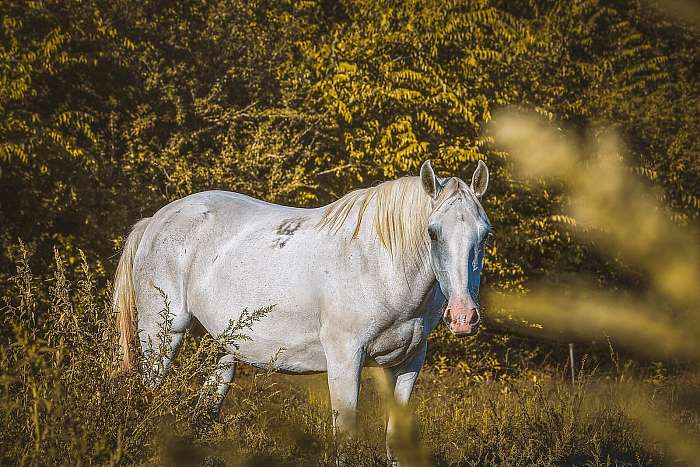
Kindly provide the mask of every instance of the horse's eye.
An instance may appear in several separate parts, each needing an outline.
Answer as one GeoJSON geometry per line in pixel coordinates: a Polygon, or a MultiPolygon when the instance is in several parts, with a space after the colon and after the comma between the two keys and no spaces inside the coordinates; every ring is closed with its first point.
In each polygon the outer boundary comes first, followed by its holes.
{"type": "Polygon", "coordinates": [[[430,238],[432,241],[436,241],[437,239],[437,234],[434,228],[430,227],[428,229],[428,234],[430,238]]]}

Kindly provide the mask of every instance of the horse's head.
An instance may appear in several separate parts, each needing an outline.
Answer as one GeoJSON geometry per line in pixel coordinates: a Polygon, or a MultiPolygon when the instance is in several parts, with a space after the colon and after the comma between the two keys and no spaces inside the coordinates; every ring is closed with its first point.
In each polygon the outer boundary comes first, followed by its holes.
{"type": "Polygon", "coordinates": [[[437,178],[428,160],[421,167],[420,175],[422,186],[432,200],[432,212],[428,220],[427,233],[430,238],[430,262],[442,292],[447,299],[443,313],[443,319],[453,334],[457,336],[473,335],[477,332],[480,319],[478,301],[481,271],[483,267],[485,241],[490,230],[490,224],[480,201],[487,188],[489,176],[487,166],[480,160],[473,175],[470,186],[458,178],[437,178]]]}

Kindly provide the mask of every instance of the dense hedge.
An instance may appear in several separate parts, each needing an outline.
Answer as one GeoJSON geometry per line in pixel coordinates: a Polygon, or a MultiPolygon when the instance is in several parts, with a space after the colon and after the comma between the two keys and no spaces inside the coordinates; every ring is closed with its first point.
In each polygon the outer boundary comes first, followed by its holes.
{"type": "Polygon", "coordinates": [[[494,149],[487,125],[493,112],[505,106],[527,107],[560,124],[563,133],[588,138],[611,128],[621,133],[627,144],[627,165],[658,189],[673,223],[695,223],[700,211],[699,113],[698,30],[641,0],[597,1],[367,1],[322,2],[217,0],[172,2],[115,0],[111,2],[64,0],[1,2],[0,55],[0,201],[2,274],[11,273],[16,239],[21,236],[49,267],[53,245],[77,259],[77,247],[86,251],[99,272],[113,270],[115,247],[129,227],[167,202],[195,191],[221,187],[277,202],[307,206],[324,204],[353,188],[416,171],[423,159],[431,158],[439,172],[468,177],[477,159],[486,159],[492,171],[492,186],[485,202],[497,234],[488,254],[485,284],[502,289],[523,290],[532,279],[562,280],[571,272],[591,274],[609,287],[637,288],[644,279],[618,261],[597,256],[587,245],[572,239],[561,211],[568,201],[554,183],[526,185],[514,176],[508,155],[494,149]]]}

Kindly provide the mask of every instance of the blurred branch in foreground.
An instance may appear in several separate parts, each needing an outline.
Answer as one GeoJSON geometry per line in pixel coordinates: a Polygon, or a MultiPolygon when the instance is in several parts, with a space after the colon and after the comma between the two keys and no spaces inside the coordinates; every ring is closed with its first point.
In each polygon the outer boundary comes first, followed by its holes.
{"type": "Polygon", "coordinates": [[[687,426],[683,425],[669,416],[670,410],[660,411],[649,404],[648,398],[631,390],[627,391],[622,390],[618,398],[627,409],[627,413],[632,419],[637,421],[643,429],[646,435],[650,440],[659,442],[667,447],[670,455],[674,457],[673,463],[692,465],[700,465],[700,446],[697,441],[697,437],[690,433],[687,426]]]}
{"type": "MultiPolygon", "coordinates": [[[[529,327],[530,332],[539,335],[557,333],[588,340],[604,340],[608,336],[617,343],[653,359],[665,360],[676,359],[694,365],[700,364],[699,326],[700,281],[698,232],[692,228],[683,228],[672,223],[669,211],[656,201],[653,189],[646,186],[624,164],[622,146],[615,135],[602,131],[594,132],[589,141],[581,144],[566,137],[564,132],[538,117],[515,112],[505,112],[494,118],[492,129],[496,142],[511,155],[518,173],[528,179],[555,183],[562,187],[570,198],[569,211],[561,214],[570,220],[574,233],[617,261],[632,267],[644,275],[647,286],[629,291],[586,282],[583,278],[555,287],[548,284],[534,284],[526,295],[492,293],[489,298],[498,317],[511,325],[529,327]]],[[[670,452],[687,462],[698,459],[700,449],[692,435],[683,430],[678,416],[671,411],[662,415],[648,407],[643,388],[630,386],[629,390],[621,388],[616,392],[631,418],[638,421],[650,438],[667,446],[670,452]]]]}
{"type": "Polygon", "coordinates": [[[567,296],[560,290],[554,291],[545,287],[527,296],[500,296],[495,299],[502,306],[514,309],[520,317],[581,336],[604,337],[603,331],[622,343],[660,357],[679,357],[699,360],[698,348],[692,337],[698,330],[698,313],[700,274],[699,268],[698,232],[674,225],[663,207],[657,204],[650,189],[643,185],[623,164],[621,147],[615,136],[602,133],[582,148],[566,139],[562,133],[539,119],[521,114],[505,113],[494,119],[493,130],[497,142],[511,154],[519,173],[531,179],[547,179],[562,182],[570,197],[570,212],[562,213],[571,217],[575,234],[593,241],[602,251],[639,270],[649,279],[648,290],[634,291],[634,298],[615,291],[608,292],[580,283],[572,284],[573,295],[567,296]]]}
{"type": "Polygon", "coordinates": [[[665,13],[674,21],[680,22],[700,24],[700,6],[695,1],[685,0],[656,0],[654,1],[648,1],[649,6],[654,7],[665,13]]]}
{"type": "Polygon", "coordinates": [[[580,339],[597,339],[603,342],[608,335],[613,336],[616,341],[635,351],[652,359],[681,358],[691,360],[700,360],[700,347],[693,327],[685,326],[658,312],[658,308],[649,303],[599,292],[584,285],[572,292],[564,294],[561,290],[542,286],[522,298],[512,295],[491,295],[490,300],[500,318],[509,319],[520,316],[528,321],[542,324],[529,332],[541,336],[556,331],[580,339]]]}

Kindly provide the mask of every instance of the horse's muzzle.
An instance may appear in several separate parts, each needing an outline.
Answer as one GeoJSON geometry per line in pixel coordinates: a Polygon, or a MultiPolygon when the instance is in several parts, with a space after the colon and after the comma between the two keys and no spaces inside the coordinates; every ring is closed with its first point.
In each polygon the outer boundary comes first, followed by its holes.
{"type": "Polygon", "coordinates": [[[462,337],[471,336],[477,333],[480,321],[480,315],[478,309],[474,307],[456,305],[446,302],[443,313],[443,320],[453,334],[458,337],[462,337]]]}

